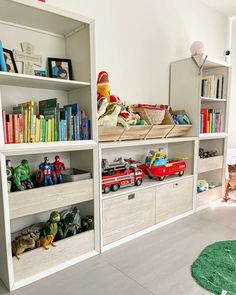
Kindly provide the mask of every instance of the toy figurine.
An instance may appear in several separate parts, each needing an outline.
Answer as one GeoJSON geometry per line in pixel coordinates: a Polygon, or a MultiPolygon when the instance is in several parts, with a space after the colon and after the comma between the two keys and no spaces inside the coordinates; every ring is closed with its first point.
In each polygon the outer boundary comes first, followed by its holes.
{"type": "Polygon", "coordinates": [[[14,170],[12,166],[11,160],[6,160],[6,168],[7,178],[8,188],[8,192],[11,192],[12,184],[13,172],[14,170]]]}
{"type": "Polygon", "coordinates": [[[209,185],[207,181],[205,180],[198,180],[197,185],[197,193],[199,193],[209,190],[209,185]]]}
{"type": "Polygon", "coordinates": [[[26,188],[30,189],[34,187],[33,182],[32,184],[30,169],[28,163],[28,161],[24,159],[19,166],[16,167],[13,171],[13,182],[20,191],[22,191],[26,189],[26,188]]]}
{"type": "Polygon", "coordinates": [[[44,182],[45,187],[46,186],[48,185],[52,185],[54,184],[53,179],[55,179],[55,173],[53,164],[50,163],[48,157],[44,157],[44,162],[39,165],[40,175],[38,177],[38,182],[40,183],[44,182]]]}
{"type": "Polygon", "coordinates": [[[55,162],[53,163],[55,174],[55,182],[56,184],[61,183],[63,183],[63,178],[61,172],[66,169],[64,163],[60,161],[60,157],[61,156],[57,155],[55,157],[55,162]]]}
{"type": "Polygon", "coordinates": [[[12,243],[12,252],[13,256],[17,256],[16,257],[19,261],[19,255],[23,253],[27,250],[31,250],[35,248],[35,242],[33,238],[28,235],[23,235],[21,236],[16,238],[12,243]]]}

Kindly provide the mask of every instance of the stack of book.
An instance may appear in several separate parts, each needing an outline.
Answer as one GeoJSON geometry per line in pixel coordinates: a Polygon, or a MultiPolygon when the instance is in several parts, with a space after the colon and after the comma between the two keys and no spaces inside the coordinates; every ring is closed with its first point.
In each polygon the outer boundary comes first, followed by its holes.
{"type": "Polygon", "coordinates": [[[221,99],[223,98],[223,81],[224,83],[223,75],[210,75],[202,78],[201,96],[204,97],[214,98],[221,99]]]}
{"type": "Polygon", "coordinates": [[[200,133],[216,133],[221,132],[222,116],[221,114],[214,109],[201,108],[200,123],[200,133]]]}
{"type": "Polygon", "coordinates": [[[91,138],[90,133],[90,121],[84,110],[81,111],[78,104],[63,105],[65,106],[61,109],[56,98],[39,101],[38,105],[33,101],[25,102],[13,107],[13,114],[7,114],[4,110],[2,116],[3,117],[4,139],[6,144],[19,143],[42,142],[62,141],[83,140],[87,140],[91,138]]]}

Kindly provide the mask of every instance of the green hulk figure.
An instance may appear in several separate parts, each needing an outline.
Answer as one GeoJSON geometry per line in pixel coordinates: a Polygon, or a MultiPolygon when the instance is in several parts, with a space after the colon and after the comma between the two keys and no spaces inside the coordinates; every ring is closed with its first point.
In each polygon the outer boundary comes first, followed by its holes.
{"type": "Polygon", "coordinates": [[[30,169],[27,160],[22,160],[21,164],[14,169],[13,176],[13,181],[17,188],[21,191],[22,191],[28,188],[30,189],[34,186],[31,180],[30,169]]]}

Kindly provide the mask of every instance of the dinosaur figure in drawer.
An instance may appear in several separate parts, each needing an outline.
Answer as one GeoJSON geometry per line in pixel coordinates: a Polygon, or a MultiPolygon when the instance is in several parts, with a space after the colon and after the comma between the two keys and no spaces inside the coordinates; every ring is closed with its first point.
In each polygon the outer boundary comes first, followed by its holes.
{"type": "Polygon", "coordinates": [[[17,256],[16,257],[19,261],[19,255],[23,253],[27,250],[31,250],[35,248],[35,241],[29,234],[27,235],[23,235],[16,238],[15,239],[12,243],[12,250],[13,256],[17,256]]]}
{"type": "Polygon", "coordinates": [[[50,215],[50,217],[48,221],[46,223],[41,232],[41,236],[38,242],[37,241],[37,246],[39,247],[43,246],[42,247],[46,250],[50,249],[46,246],[52,245],[50,246],[56,247],[56,246],[53,242],[57,234],[61,229],[58,225],[58,224],[60,221],[60,213],[56,211],[53,211],[50,215]]]}

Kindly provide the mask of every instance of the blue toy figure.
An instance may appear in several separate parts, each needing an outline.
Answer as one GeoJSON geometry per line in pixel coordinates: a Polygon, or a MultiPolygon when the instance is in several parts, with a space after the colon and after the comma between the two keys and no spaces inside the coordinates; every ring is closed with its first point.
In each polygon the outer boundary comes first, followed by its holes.
{"type": "Polygon", "coordinates": [[[55,176],[54,168],[53,164],[50,163],[48,157],[44,157],[44,162],[39,165],[39,168],[41,173],[41,177],[43,177],[43,181],[45,186],[49,185],[53,185],[54,184],[53,180],[55,176]]]}

